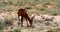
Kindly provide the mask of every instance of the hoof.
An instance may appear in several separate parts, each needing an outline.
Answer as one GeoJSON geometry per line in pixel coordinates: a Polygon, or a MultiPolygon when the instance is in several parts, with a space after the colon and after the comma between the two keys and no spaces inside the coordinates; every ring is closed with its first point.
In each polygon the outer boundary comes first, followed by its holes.
{"type": "Polygon", "coordinates": [[[18,26],[20,26],[20,23],[18,23],[18,26]]]}
{"type": "Polygon", "coordinates": [[[24,27],[22,24],[21,27],[24,27]]]}
{"type": "Polygon", "coordinates": [[[17,25],[20,26],[20,24],[17,25]]]}

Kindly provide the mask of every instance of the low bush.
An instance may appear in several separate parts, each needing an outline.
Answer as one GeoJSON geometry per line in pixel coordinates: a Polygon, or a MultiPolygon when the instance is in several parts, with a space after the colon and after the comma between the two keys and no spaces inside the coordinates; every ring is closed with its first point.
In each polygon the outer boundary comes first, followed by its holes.
{"type": "Polygon", "coordinates": [[[7,16],[5,19],[5,25],[8,25],[9,26],[13,25],[13,21],[11,17],[7,16]]]}
{"type": "Polygon", "coordinates": [[[21,32],[21,30],[19,29],[14,29],[14,31],[12,32],[21,32]]]}

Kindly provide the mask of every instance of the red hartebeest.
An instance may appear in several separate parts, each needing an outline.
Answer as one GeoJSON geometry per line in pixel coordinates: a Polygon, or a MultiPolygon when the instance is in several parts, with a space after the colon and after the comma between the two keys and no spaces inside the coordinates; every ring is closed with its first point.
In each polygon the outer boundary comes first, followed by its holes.
{"type": "MultiPolygon", "coordinates": [[[[20,19],[19,16],[21,16],[21,28],[23,26],[23,18],[25,18],[27,22],[29,21],[30,26],[32,26],[32,23],[34,16],[32,18],[30,18],[27,13],[27,10],[26,9],[20,9],[18,10],[18,20],[19,20],[18,27],[20,25],[20,19]],[[29,20],[27,21],[27,20],[29,20]]],[[[28,23],[27,23],[27,26],[28,26],[28,23]]]]}

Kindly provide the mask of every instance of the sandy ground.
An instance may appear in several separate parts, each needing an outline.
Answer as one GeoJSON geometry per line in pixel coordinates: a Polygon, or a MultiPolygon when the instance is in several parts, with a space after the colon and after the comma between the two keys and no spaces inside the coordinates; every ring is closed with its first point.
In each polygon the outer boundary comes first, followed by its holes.
{"type": "MultiPolygon", "coordinates": [[[[43,23],[38,23],[40,22],[34,23],[32,28],[30,27],[26,27],[27,23],[26,25],[26,21],[25,20],[23,25],[25,26],[23,27],[18,26],[20,27],[17,26],[17,21],[15,21],[13,28],[14,29],[7,28],[9,29],[4,29],[4,32],[6,32],[10,30],[13,30],[17,28],[21,30],[21,32],[45,32],[49,30],[50,29],[55,28],[60,28],[60,27],[58,27],[58,26],[54,27],[50,25],[46,25],[43,23]]],[[[53,21],[57,23],[58,23],[58,25],[60,26],[60,16],[54,16],[54,20],[53,21]]]]}

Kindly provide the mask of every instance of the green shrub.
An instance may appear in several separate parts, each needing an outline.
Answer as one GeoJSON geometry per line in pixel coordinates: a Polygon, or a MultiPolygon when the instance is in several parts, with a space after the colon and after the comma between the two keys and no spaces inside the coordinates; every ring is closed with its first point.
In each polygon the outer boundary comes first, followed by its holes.
{"type": "Polygon", "coordinates": [[[32,7],[25,7],[25,9],[32,9],[32,7]]]}
{"type": "Polygon", "coordinates": [[[0,30],[4,28],[4,18],[2,17],[0,17],[0,30]]]}
{"type": "Polygon", "coordinates": [[[21,32],[20,29],[15,29],[14,32],[21,32]]]}
{"type": "Polygon", "coordinates": [[[3,32],[3,29],[1,29],[0,32],[3,32]]]}
{"type": "Polygon", "coordinates": [[[5,25],[8,25],[9,26],[13,25],[13,21],[11,17],[7,16],[5,19],[5,25]]]}

